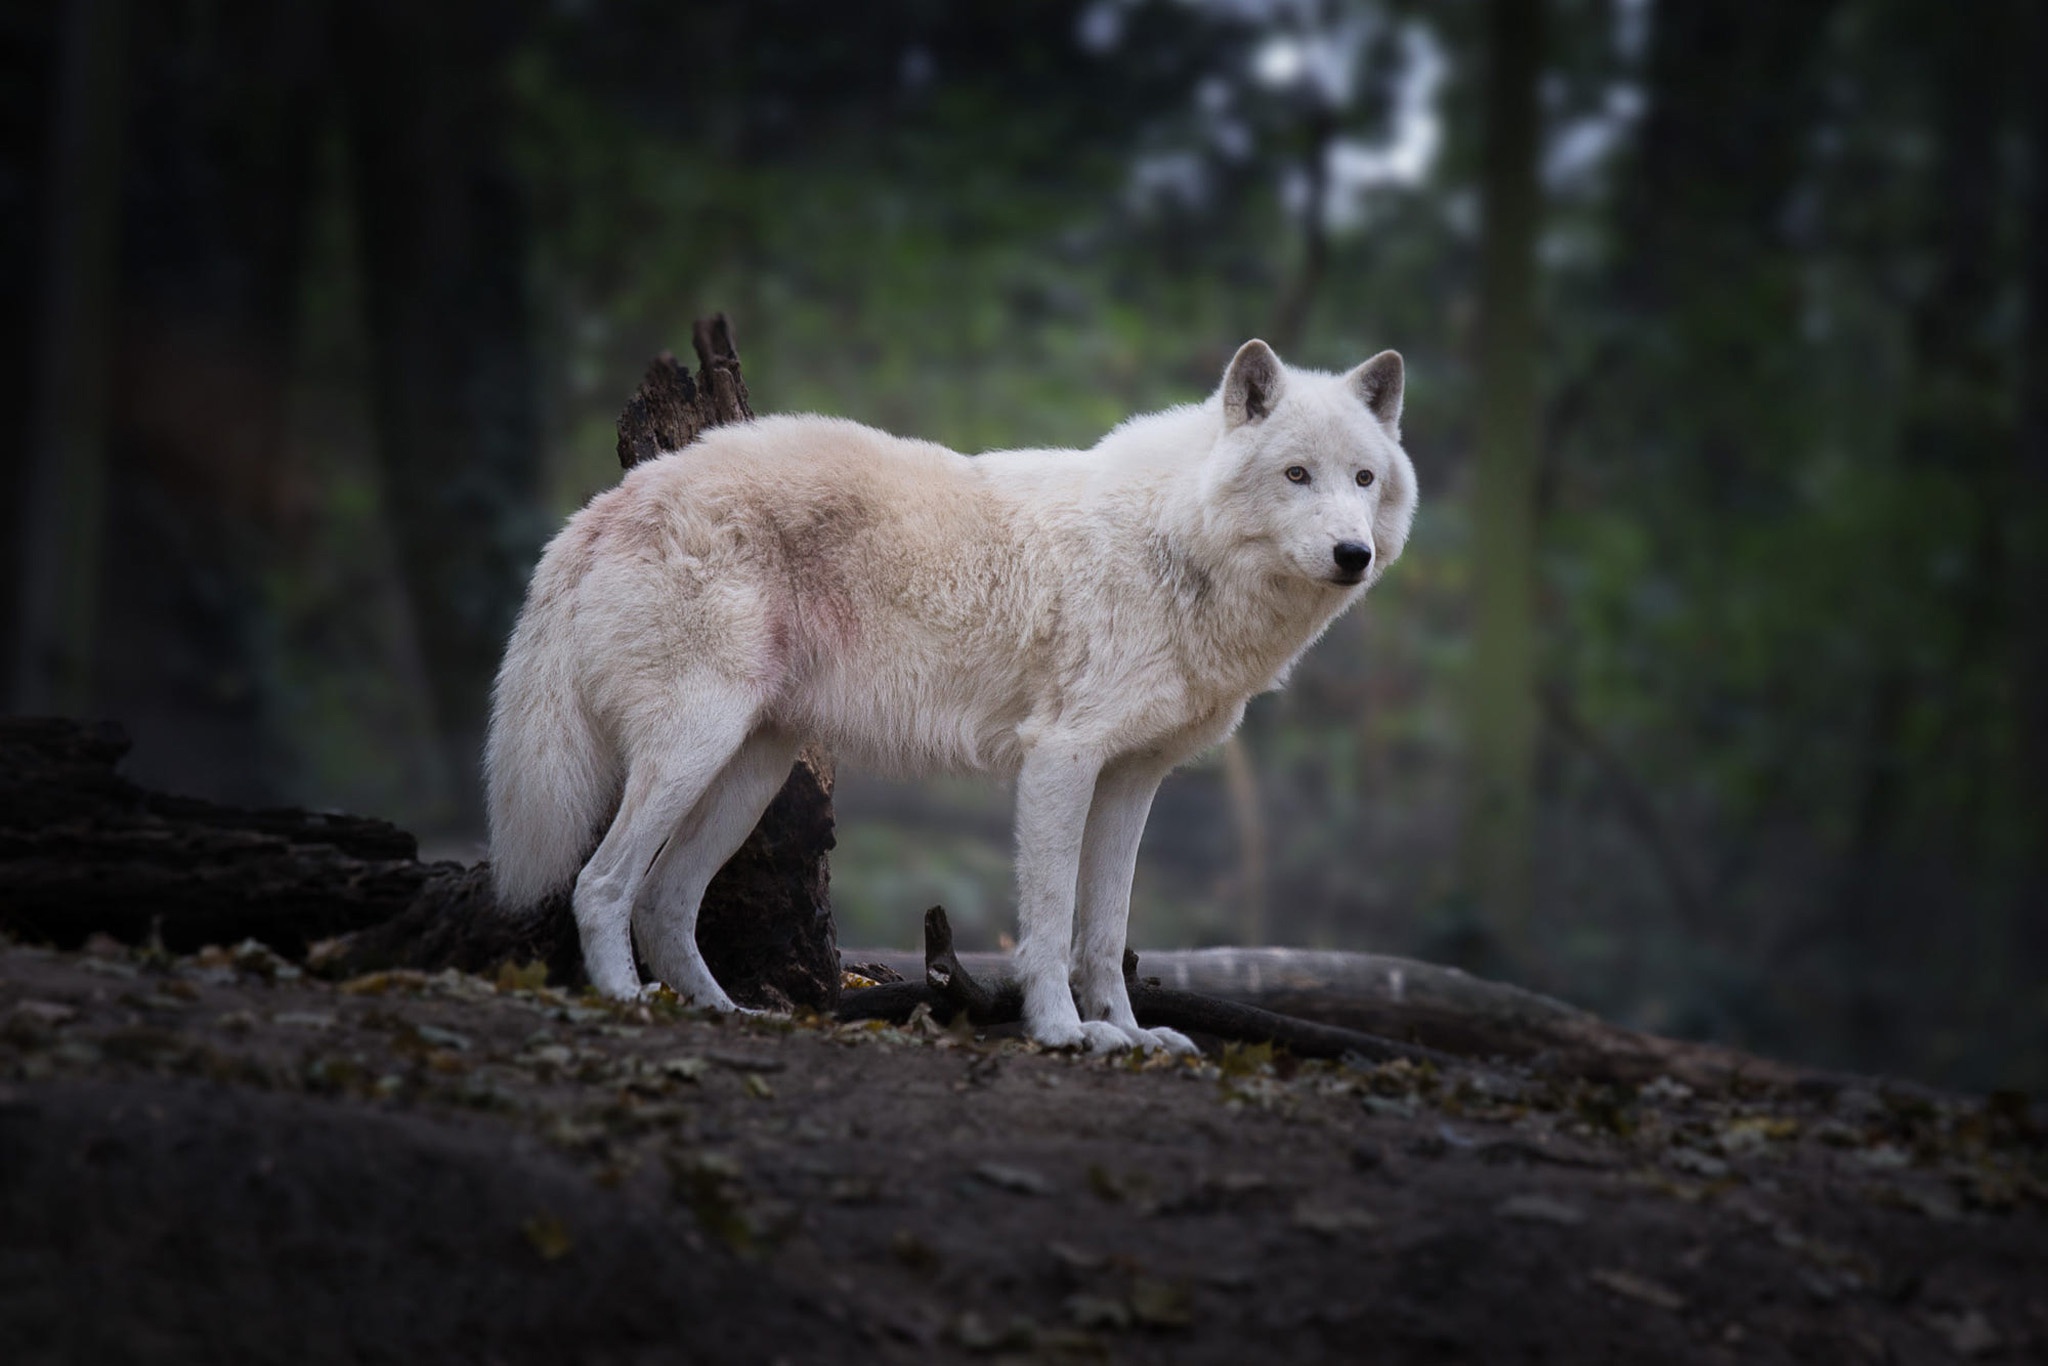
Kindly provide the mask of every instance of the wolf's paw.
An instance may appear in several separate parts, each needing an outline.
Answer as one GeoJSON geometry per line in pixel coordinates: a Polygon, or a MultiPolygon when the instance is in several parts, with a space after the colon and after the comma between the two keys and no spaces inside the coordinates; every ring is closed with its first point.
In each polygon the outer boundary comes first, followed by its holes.
{"type": "Polygon", "coordinates": [[[1083,1021],[1080,1025],[1086,1050],[1093,1053],[1111,1053],[1125,1051],[1132,1047],[1132,1040],[1122,1029],[1105,1021],[1083,1021]]]}
{"type": "Polygon", "coordinates": [[[1078,1048],[1084,1045],[1085,1037],[1079,1021],[1028,1022],[1026,1029],[1027,1036],[1034,1042],[1048,1049],[1078,1048]]]}
{"type": "Polygon", "coordinates": [[[1166,1027],[1148,1029],[1137,1029],[1133,1045],[1146,1053],[1161,1052],[1176,1056],[1196,1056],[1200,1051],[1191,1039],[1177,1031],[1166,1027]]]}
{"type": "Polygon", "coordinates": [[[1076,1048],[1091,1052],[1103,1053],[1121,1051],[1131,1047],[1131,1040],[1115,1026],[1101,1021],[1057,1020],[1033,1023],[1027,1026],[1027,1034],[1035,1042],[1046,1048],[1076,1048]]]}

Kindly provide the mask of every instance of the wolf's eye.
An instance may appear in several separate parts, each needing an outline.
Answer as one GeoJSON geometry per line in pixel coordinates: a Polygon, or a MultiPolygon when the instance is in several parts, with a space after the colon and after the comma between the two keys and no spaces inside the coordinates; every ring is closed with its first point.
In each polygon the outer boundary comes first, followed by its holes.
{"type": "Polygon", "coordinates": [[[1359,487],[1369,487],[1374,481],[1374,473],[1370,470],[1361,470],[1357,473],[1356,480],[1359,487]]]}
{"type": "Polygon", "coordinates": [[[1292,483],[1299,485],[1308,485],[1311,481],[1311,477],[1308,471],[1301,465],[1288,466],[1284,472],[1287,479],[1292,483]]]}

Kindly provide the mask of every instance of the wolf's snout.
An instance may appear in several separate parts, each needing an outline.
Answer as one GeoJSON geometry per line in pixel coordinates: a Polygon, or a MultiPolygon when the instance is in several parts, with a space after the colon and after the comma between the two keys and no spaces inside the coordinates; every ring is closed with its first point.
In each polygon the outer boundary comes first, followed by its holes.
{"type": "Polygon", "coordinates": [[[1368,545],[1352,541],[1341,541],[1334,546],[1333,554],[1336,565],[1340,573],[1348,577],[1355,577],[1363,574],[1370,564],[1373,552],[1368,545]]]}

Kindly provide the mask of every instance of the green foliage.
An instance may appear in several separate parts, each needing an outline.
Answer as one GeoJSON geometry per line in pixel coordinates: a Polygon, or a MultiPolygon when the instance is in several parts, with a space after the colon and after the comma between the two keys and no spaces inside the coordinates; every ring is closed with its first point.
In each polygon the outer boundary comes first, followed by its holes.
{"type": "MultiPolygon", "coordinates": [[[[1474,370],[1483,40],[1470,9],[1359,2],[1328,10],[1365,31],[1349,90],[1323,110],[1346,145],[1383,146],[1420,51],[1441,60],[1441,151],[1422,180],[1369,185],[1331,228],[1294,361],[1340,367],[1393,344],[1411,365],[1406,431],[1425,489],[1417,532],[1399,569],[1307,658],[1288,693],[1255,702],[1245,727],[1270,840],[1269,923],[1279,941],[1456,956],[1638,1022],[1837,1063],[2038,1086],[2048,1074],[2048,1006],[2024,913],[2043,863],[2016,657],[2037,625],[2018,570],[2042,555],[2039,509],[2017,481],[2021,334],[2045,305],[2025,292],[2027,73],[1900,2],[1797,8],[1746,24],[1713,5],[1555,2],[1543,62],[1545,152],[1537,292],[1543,411],[1538,600],[1541,686],[1579,725],[1547,712],[1538,750],[1532,932],[1518,956],[1494,938],[1456,867],[1470,737],[1458,700],[1470,677],[1476,545],[1470,461],[1486,394],[1474,370]],[[1981,214],[1960,209],[1956,185],[1980,186],[1981,214]]],[[[886,5],[865,39],[805,5],[706,17],[703,39],[739,56],[668,85],[633,66],[632,49],[678,43],[656,10],[558,12],[525,41],[508,72],[532,257],[554,513],[616,480],[611,421],[652,351],[685,345],[692,317],[729,310],[759,409],[835,412],[964,448],[1089,443],[1125,415],[1204,394],[1237,342],[1267,329],[1309,259],[1295,190],[1317,106],[1256,74],[1269,41],[1328,31],[1247,25],[1229,6],[1114,5],[1121,41],[1083,51],[1080,5],[940,15],[886,5]],[[1166,192],[1133,168],[1180,167],[1166,192]]],[[[361,415],[327,401],[363,364],[347,319],[346,194],[317,216],[307,429],[319,481],[312,564],[276,584],[283,619],[366,634],[342,641],[288,629],[278,650],[312,787],[402,816],[421,779],[392,761],[426,728],[401,673],[331,668],[341,659],[404,657],[360,611],[382,496],[359,460],[361,415]]],[[[843,942],[906,941],[916,907],[941,900],[978,946],[1008,928],[1008,843],[976,831],[865,818],[854,810],[833,863],[843,942]]],[[[1139,945],[1230,940],[1252,891],[1216,765],[1171,780],[1150,828],[1137,891],[1139,945]]],[[[1984,38],[2013,37],[2020,9],[1989,5],[1984,38]]]]}

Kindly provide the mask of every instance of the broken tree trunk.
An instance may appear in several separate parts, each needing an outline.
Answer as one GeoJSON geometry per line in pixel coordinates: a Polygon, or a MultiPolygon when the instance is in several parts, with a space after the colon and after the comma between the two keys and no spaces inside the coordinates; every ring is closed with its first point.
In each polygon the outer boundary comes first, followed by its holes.
{"type": "MultiPolygon", "coordinates": [[[[754,1008],[830,1010],[838,999],[840,980],[835,929],[830,910],[827,855],[833,844],[832,767],[829,754],[807,747],[744,845],[715,876],[705,894],[697,928],[698,943],[713,974],[736,1001],[754,1008]]],[[[484,970],[507,958],[546,961],[553,980],[583,981],[580,947],[567,894],[554,898],[529,917],[500,916],[491,902],[487,868],[478,867],[424,895],[397,920],[354,936],[329,959],[338,971],[359,971],[398,966],[484,970]]],[[[695,323],[693,341],[700,365],[695,376],[668,351],[657,356],[618,419],[617,453],[623,469],[687,448],[711,427],[752,419],[752,413],[729,322],[723,313],[695,323]]]]}
{"type": "MultiPolygon", "coordinates": [[[[823,749],[808,745],[748,840],[714,878],[706,892],[696,935],[712,975],[743,1005],[774,1008],[802,1005],[828,1011],[838,999],[840,978],[834,923],[830,914],[828,852],[833,847],[832,760],[823,749]]],[[[693,325],[693,344],[701,365],[695,377],[667,351],[657,357],[618,420],[618,456],[625,470],[665,453],[683,451],[708,428],[753,418],[729,321],[723,312],[693,325]]]]}
{"type": "MultiPolygon", "coordinates": [[[[711,880],[701,909],[696,935],[710,970],[736,1001],[754,1008],[831,1010],[839,997],[840,980],[835,929],[830,911],[827,855],[833,844],[832,769],[829,754],[807,747],[744,845],[711,880]]],[[[529,916],[500,915],[491,899],[487,866],[434,884],[395,920],[351,936],[326,954],[327,968],[350,973],[400,966],[484,971],[507,959],[546,961],[552,979],[575,984],[584,980],[579,942],[567,893],[552,899],[529,916]]],[[[723,313],[695,323],[693,341],[700,364],[695,376],[668,351],[657,356],[618,419],[617,453],[623,469],[687,448],[709,428],[753,417],[729,322],[723,313]]]]}

